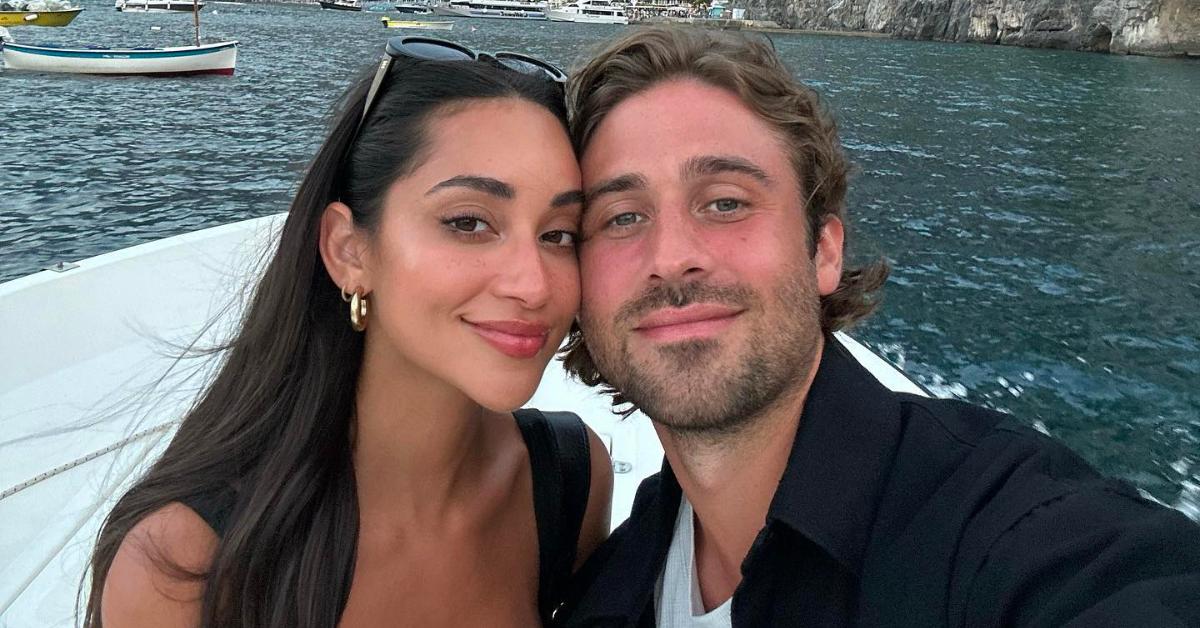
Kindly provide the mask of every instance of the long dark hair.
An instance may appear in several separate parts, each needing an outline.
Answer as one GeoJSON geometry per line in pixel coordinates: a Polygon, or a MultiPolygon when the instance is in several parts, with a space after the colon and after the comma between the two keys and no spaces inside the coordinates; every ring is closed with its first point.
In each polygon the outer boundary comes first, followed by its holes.
{"type": "Polygon", "coordinates": [[[324,268],[318,252],[320,216],[331,201],[340,200],[351,207],[357,225],[373,233],[385,192],[393,181],[412,172],[426,156],[429,122],[452,104],[487,98],[520,98],[544,107],[567,125],[561,91],[549,81],[515,72],[488,62],[432,62],[401,59],[393,64],[358,138],[354,138],[372,72],[365,72],[339,100],[326,138],[309,167],[289,211],[278,246],[252,296],[237,334],[222,350],[223,363],[212,382],[189,411],[163,455],[117,503],[101,528],[91,563],[91,581],[83,625],[101,627],[101,601],[106,575],[124,538],[139,521],[167,504],[195,496],[226,492],[233,495],[233,509],[208,571],[193,575],[175,565],[164,565],[169,571],[204,581],[201,626],[335,627],[346,604],[353,573],[358,532],[358,512],[350,432],[355,411],[355,394],[363,350],[363,336],[352,329],[338,289],[324,268]]]}

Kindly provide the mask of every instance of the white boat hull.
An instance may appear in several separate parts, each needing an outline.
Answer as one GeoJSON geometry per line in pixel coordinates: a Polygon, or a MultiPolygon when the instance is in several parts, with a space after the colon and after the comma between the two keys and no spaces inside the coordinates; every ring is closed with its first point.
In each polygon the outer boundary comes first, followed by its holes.
{"type": "Polygon", "coordinates": [[[434,7],[434,13],[441,16],[475,18],[490,19],[533,20],[547,20],[545,12],[518,9],[516,10],[472,9],[444,6],[434,7]]]}
{"type": "MultiPolygon", "coordinates": [[[[273,249],[284,217],[276,215],[181,235],[84,260],[64,272],[47,271],[0,284],[0,422],[0,592],[0,626],[74,627],[75,595],[99,526],[115,501],[168,442],[179,420],[216,364],[215,360],[174,362],[171,356],[199,336],[198,346],[210,346],[228,338],[235,328],[252,281],[258,276],[263,252],[273,249]]],[[[627,518],[639,481],[660,469],[663,452],[650,421],[638,412],[624,421],[613,415],[607,398],[567,378],[558,361],[550,362],[529,407],[578,412],[608,446],[615,466],[612,527],[627,518]]],[[[857,358],[888,387],[921,394],[902,373],[848,337],[838,335],[857,358]]]]}
{"type": "Polygon", "coordinates": [[[560,22],[589,23],[627,25],[628,21],[627,16],[595,15],[591,15],[554,9],[546,11],[547,20],[560,22]]]}
{"type": "Polygon", "coordinates": [[[435,22],[390,19],[386,18],[381,18],[381,22],[386,28],[393,29],[441,30],[452,30],[454,23],[449,21],[435,22]]]}
{"type": "Polygon", "coordinates": [[[116,0],[115,5],[116,10],[123,12],[170,13],[190,12],[204,9],[204,2],[194,3],[186,0],[116,0]]]}
{"type": "Polygon", "coordinates": [[[200,74],[233,74],[236,64],[237,42],[225,42],[217,44],[143,50],[133,49],[76,49],[6,44],[0,50],[6,69],[13,70],[88,74],[172,76],[200,74]]]}

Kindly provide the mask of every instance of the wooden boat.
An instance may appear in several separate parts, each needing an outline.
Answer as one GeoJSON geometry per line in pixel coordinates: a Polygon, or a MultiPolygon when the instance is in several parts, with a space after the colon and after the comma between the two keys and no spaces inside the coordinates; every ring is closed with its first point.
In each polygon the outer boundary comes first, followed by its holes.
{"type": "Polygon", "coordinates": [[[188,0],[115,0],[115,9],[124,12],[146,12],[153,13],[176,12],[191,12],[204,8],[204,2],[194,3],[188,0]]]}
{"type": "Polygon", "coordinates": [[[455,23],[451,21],[425,21],[405,20],[391,19],[384,16],[381,20],[382,24],[387,28],[421,29],[430,30],[451,30],[455,23]]]}
{"type": "Polygon", "coordinates": [[[0,11],[0,27],[27,26],[61,27],[67,25],[76,18],[83,8],[74,8],[66,10],[46,11],[0,11]]]}
{"type": "Polygon", "coordinates": [[[202,45],[162,48],[122,48],[39,46],[11,43],[0,44],[0,56],[8,70],[114,75],[174,76],[202,74],[216,74],[233,75],[235,67],[238,41],[202,45]]]}

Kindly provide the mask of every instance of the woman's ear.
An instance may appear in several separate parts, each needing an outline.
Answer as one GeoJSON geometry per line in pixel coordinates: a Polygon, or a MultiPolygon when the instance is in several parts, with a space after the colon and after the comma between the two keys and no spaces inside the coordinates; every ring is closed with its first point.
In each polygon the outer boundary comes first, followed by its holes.
{"type": "Polygon", "coordinates": [[[369,268],[367,264],[367,239],[365,233],[355,225],[351,210],[346,204],[339,202],[331,202],[325,209],[321,218],[319,249],[327,271],[334,283],[345,291],[352,293],[357,291],[365,294],[370,292],[369,268]]]}

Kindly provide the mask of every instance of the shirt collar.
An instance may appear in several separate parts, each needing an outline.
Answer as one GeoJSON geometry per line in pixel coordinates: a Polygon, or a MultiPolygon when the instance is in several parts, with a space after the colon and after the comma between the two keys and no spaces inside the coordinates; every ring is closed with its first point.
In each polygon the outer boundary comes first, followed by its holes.
{"type": "MultiPolygon", "coordinates": [[[[879,499],[898,439],[900,406],[896,398],[856,361],[834,337],[827,335],[818,371],[808,393],[786,470],[768,511],[767,520],[786,525],[812,540],[852,572],[858,575],[879,499]]],[[[577,575],[575,587],[582,586],[584,595],[575,604],[569,625],[582,625],[600,618],[618,619],[622,625],[634,625],[647,609],[669,547],[683,493],[665,457],[661,472],[640,486],[632,515],[596,553],[611,552],[603,561],[590,560],[577,575]],[[621,570],[604,567],[619,564],[621,570]]]]}
{"type": "Polygon", "coordinates": [[[645,480],[639,488],[631,516],[615,530],[609,540],[598,549],[595,553],[612,552],[603,560],[594,560],[599,557],[594,555],[575,576],[573,587],[583,587],[575,608],[568,613],[572,619],[567,625],[587,625],[600,618],[617,619],[623,627],[635,625],[649,606],[673,536],[675,523],[681,503],[682,490],[664,457],[661,472],[645,480]]]}
{"type": "Polygon", "coordinates": [[[894,395],[852,357],[841,343],[831,335],[826,335],[819,367],[806,397],[797,432],[785,471],[768,511],[767,519],[787,525],[816,543],[850,571],[858,575],[874,520],[875,512],[900,435],[900,406],[894,395]]]}

